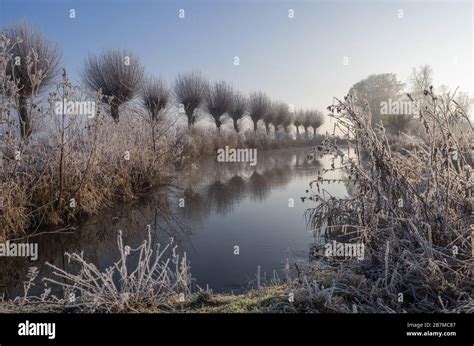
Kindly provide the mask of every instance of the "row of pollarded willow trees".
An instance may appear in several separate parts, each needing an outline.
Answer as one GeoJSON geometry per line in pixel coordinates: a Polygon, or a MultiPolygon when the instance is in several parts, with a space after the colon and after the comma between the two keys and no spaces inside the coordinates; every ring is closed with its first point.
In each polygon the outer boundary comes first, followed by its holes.
{"type": "Polygon", "coordinates": [[[209,83],[200,73],[195,71],[178,75],[171,89],[167,87],[163,80],[153,77],[144,78],[144,68],[139,64],[139,59],[130,52],[117,50],[108,50],[98,56],[90,55],[86,60],[82,74],[83,82],[92,90],[101,90],[108,97],[112,96],[110,103],[111,116],[118,122],[120,117],[119,107],[139,94],[143,106],[153,120],[159,120],[163,118],[173,103],[177,104],[180,111],[186,114],[189,129],[198,121],[196,115],[198,110],[202,109],[214,120],[217,129],[220,129],[225,115],[232,119],[235,131],[240,132],[239,121],[247,116],[252,120],[255,132],[259,121],[263,122],[268,133],[272,124],[275,129],[281,128],[286,129],[291,125],[295,125],[298,133],[301,126],[307,131],[311,127],[315,130],[322,125],[324,118],[322,112],[315,110],[300,110],[294,111],[291,106],[281,102],[272,102],[265,92],[255,92],[247,96],[235,90],[231,85],[224,81],[209,83]],[[125,57],[130,64],[124,63],[125,57]]]}
{"type": "MultiPolygon", "coordinates": [[[[81,78],[86,87],[94,91],[100,90],[103,96],[102,101],[108,105],[110,114],[116,122],[120,121],[120,107],[139,96],[142,107],[153,122],[160,122],[165,118],[173,105],[178,106],[179,111],[186,114],[189,128],[195,124],[197,111],[203,110],[210,115],[219,130],[225,115],[232,119],[235,130],[239,131],[239,120],[248,117],[252,120],[255,132],[258,122],[263,122],[268,133],[270,127],[286,129],[291,125],[295,125],[298,133],[302,125],[306,133],[311,126],[314,131],[323,123],[323,114],[316,110],[294,110],[288,105],[282,102],[274,102],[263,92],[255,92],[247,96],[237,91],[225,81],[210,83],[197,71],[178,75],[170,89],[162,80],[154,77],[145,78],[144,68],[137,57],[131,52],[124,50],[110,49],[99,55],[88,55],[81,71],[81,78]]],[[[38,32],[30,29],[24,22],[7,27],[3,34],[11,42],[9,52],[20,64],[8,64],[6,73],[16,82],[18,93],[17,106],[22,137],[28,137],[32,134],[31,107],[32,99],[54,81],[59,73],[61,51],[57,45],[38,32]],[[35,67],[36,71],[41,71],[42,78],[38,83],[31,79],[31,53],[34,52],[35,67]]]]}

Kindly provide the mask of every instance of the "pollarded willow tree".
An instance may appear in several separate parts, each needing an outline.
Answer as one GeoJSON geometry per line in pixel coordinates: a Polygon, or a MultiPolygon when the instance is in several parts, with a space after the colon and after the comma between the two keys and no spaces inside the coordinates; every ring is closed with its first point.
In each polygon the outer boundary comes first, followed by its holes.
{"type": "Polygon", "coordinates": [[[313,129],[313,135],[315,134],[317,129],[322,126],[322,125],[324,122],[324,115],[321,111],[317,110],[313,110],[314,114],[313,114],[311,122],[311,126],[313,129]]]}
{"type": "Polygon", "coordinates": [[[221,116],[225,113],[229,111],[231,107],[233,99],[233,88],[224,81],[220,81],[212,85],[206,90],[205,97],[205,107],[214,120],[217,128],[219,131],[222,124],[221,120],[221,116]]]}
{"type": "Polygon", "coordinates": [[[45,37],[41,31],[34,31],[24,22],[11,25],[5,29],[5,36],[10,42],[9,53],[12,57],[12,61],[6,65],[6,74],[16,84],[17,90],[15,103],[18,112],[21,138],[26,139],[33,133],[33,110],[36,106],[33,101],[46,87],[52,84],[59,71],[59,64],[61,57],[61,51],[57,45],[45,37]]]}
{"type": "Polygon", "coordinates": [[[195,71],[178,75],[175,80],[173,88],[173,93],[177,101],[183,109],[188,119],[188,128],[190,129],[195,122],[195,112],[201,105],[205,99],[206,91],[208,88],[208,83],[200,73],[195,71]]]}
{"type": "Polygon", "coordinates": [[[264,116],[263,115],[262,121],[264,122],[267,134],[271,133],[270,132],[270,125],[273,124],[274,124],[275,116],[275,104],[273,103],[272,102],[268,110],[264,116]]]}
{"type": "Polygon", "coordinates": [[[303,116],[302,124],[305,129],[306,134],[307,136],[308,132],[309,127],[313,127],[313,136],[316,131],[324,122],[324,117],[323,113],[317,110],[306,110],[304,113],[304,118],[303,116]]]}
{"type": "Polygon", "coordinates": [[[275,127],[276,132],[279,126],[283,127],[283,129],[285,129],[287,124],[289,125],[288,121],[289,115],[289,111],[288,106],[286,103],[282,102],[278,102],[274,104],[274,118],[273,123],[275,127]]]}
{"type": "Polygon", "coordinates": [[[162,80],[154,77],[148,77],[143,84],[141,97],[142,103],[148,114],[150,118],[154,121],[161,121],[164,111],[168,105],[171,98],[170,91],[162,80]]]}
{"type": "Polygon", "coordinates": [[[238,121],[238,120],[242,119],[248,107],[248,99],[246,96],[239,92],[234,92],[232,95],[232,100],[228,113],[233,122],[233,125],[236,132],[239,132],[238,121]]]}
{"type": "Polygon", "coordinates": [[[299,134],[300,127],[302,124],[302,120],[304,116],[304,111],[302,110],[298,110],[295,115],[293,122],[293,123],[296,128],[296,133],[298,137],[299,134]]]}
{"type": "Polygon", "coordinates": [[[165,83],[160,79],[152,77],[146,79],[143,84],[141,96],[141,100],[147,116],[145,118],[150,127],[151,133],[153,152],[157,152],[157,141],[160,136],[158,132],[159,127],[163,122],[167,112],[171,97],[170,92],[165,83]]]}
{"type": "Polygon", "coordinates": [[[263,119],[269,110],[271,106],[271,102],[268,96],[264,92],[258,91],[260,92],[255,92],[250,95],[249,102],[249,115],[253,122],[254,126],[254,131],[257,132],[257,124],[259,120],[263,119]]]}
{"type": "Polygon", "coordinates": [[[117,122],[119,121],[119,107],[123,104],[131,100],[138,92],[143,81],[144,69],[139,60],[132,52],[125,50],[111,49],[105,51],[100,55],[90,55],[86,58],[81,75],[82,80],[86,86],[95,91],[101,90],[104,96],[103,101],[110,105],[110,113],[113,119],[117,122]]]}

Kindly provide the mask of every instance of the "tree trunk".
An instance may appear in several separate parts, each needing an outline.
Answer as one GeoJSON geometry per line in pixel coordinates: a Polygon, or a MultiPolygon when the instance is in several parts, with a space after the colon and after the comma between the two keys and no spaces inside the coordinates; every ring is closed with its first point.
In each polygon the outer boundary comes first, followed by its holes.
{"type": "Polygon", "coordinates": [[[220,116],[216,117],[214,117],[215,122],[217,129],[219,129],[220,130],[222,123],[220,120],[220,116]]]}
{"type": "Polygon", "coordinates": [[[112,102],[111,107],[111,114],[115,122],[119,122],[119,104],[114,102],[112,102]]]}
{"type": "Polygon", "coordinates": [[[256,121],[254,121],[254,130],[256,133],[257,129],[257,124],[258,120],[256,121]]]}
{"type": "Polygon", "coordinates": [[[27,139],[32,133],[32,127],[30,113],[29,115],[27,101],[26,96],[20,95],[18,100],[19,106],[18,108],[20,125],[20,130],[21,138],[23,139],[27,139]]]}
{"type": "Polygon", "coordinates": [[[193,115],[194,111],[194,110],[187,109],[186,112],[186,113],[188,120],[188,129],[190,130],[192,126],[194,123],[193,115]]]}
{"type": "Polygon", "coordinates": [[[235,131],[238,133],[239,131],[237,121],[237,119],[233,119],[233,123],[235,131]]]}

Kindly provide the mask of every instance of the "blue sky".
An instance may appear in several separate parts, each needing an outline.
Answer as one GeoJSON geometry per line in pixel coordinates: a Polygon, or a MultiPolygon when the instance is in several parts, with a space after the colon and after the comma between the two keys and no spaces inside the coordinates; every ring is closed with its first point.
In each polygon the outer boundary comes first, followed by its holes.
{"type": "Polygon", "coordinates": [[[58,42],[64,52],[62,62],[74,79],[88,53],[97,53],[106,48],[131,48],[140,58],[148,73],[158,75],[170,83],[177,73],[194,69],[201,70],[210,80],[225,79],[244,92],[264,90],[273,98],[304,107],[317,107],[322,109],[332,102],[332,96],[342,97],[353,84],[373,73],[394,72],[405,82],[413,67],[429,63],[435,71],[435,84],[445,84],[453,88],[459,86],[463,91],[473,92],[473,6],[471,1],[430,2],[426,1],[332,1],[194,0],[190,1],[138,0],[0,0],[0,27],[24,19],[32,25],[40,28],[52,39],[58,42]],[[240,66],[233,66],[233,56],[239,56],[240,66]],[[69,18],[70,8],[76,10],[76,19],[69,18]],[[179,9],[185,9],[185,19],[179,19],[179,9]],[[295,17],[288,19],[288,9],[294,9],[295,17]],[[343,65],[344,56],[349,58],[349,65],[343,65]],[[403,18],[399,18],[399,10],[403,10],[403,18]]]}

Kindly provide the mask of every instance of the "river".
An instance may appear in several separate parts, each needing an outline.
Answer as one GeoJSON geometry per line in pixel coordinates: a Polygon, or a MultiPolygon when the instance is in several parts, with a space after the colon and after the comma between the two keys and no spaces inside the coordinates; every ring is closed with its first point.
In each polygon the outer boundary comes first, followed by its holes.
{"type": "MultiPolygon", "coordinates": [[[[80,223],[77,229],[70,233],[46,234],[30,238],[29,242],[38,242],[39,258],[35,263],[23,258],[1,259],[2,271],[0,289],[8,298],[22,294],[23,284],[29,266],[37,266],[40,274],[31,292],[38,293],[42,288],[41,277],[51,274],[51,269],[43,264],[47,261],[59,267],[74,270],[64,257],[64,252],[84,252],[84,257],[102,270],[112,265],[118,257],[117,242],[117,231],[122,230],[125,244],[136,247],[146,238],[147,228],[151,230],[153,242],[166,244],[172,236],[180,252],[186,252],[196,284],[204,288],[208,286],[215,292],[239,293],[255,285],[256,275],[259,267],[262,281],[270,280],[275,276],[281,276],[284,263],[309,260],[310,246],[315,240],[311,231],[307,227],[304,215],[306,209],[312,206],[312,201],[303,202],[300,197],[305,196],[311,180],[315,178],[318,170],[330,167],[332,158],[326,156],[314,158],[308,157],[309,149],[298,149],[259,151],[256,167],[246,163],[218,163],[214,157],[207,157],[194,164],[178,177],[176,187],[161,189],[150,197],[109,209],[80,223]]],[[[333,195],[340,197],[347,195],[346,185],[325,183],[323,188],[333,195]]],[[[335,171],[326,177],[338,178],[340,174],[335,171]]]]}

